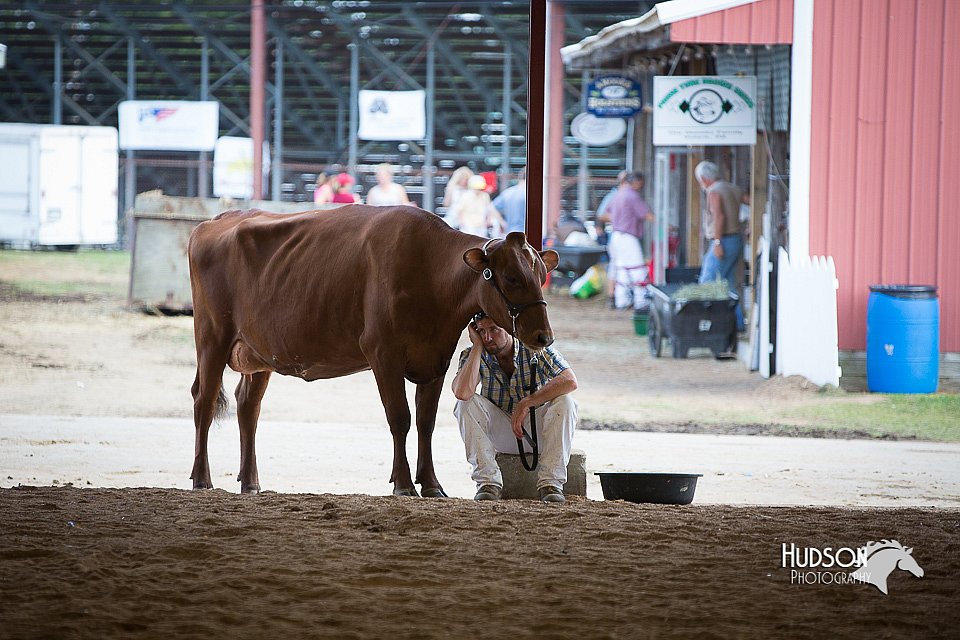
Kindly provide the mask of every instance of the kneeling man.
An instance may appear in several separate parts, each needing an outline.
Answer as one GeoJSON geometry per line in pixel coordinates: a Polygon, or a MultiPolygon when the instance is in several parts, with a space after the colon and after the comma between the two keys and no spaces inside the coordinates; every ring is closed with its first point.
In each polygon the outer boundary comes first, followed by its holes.
{"type": "Polygon", "coordinates": [[[524,427],[530,433],[529,410],[535,409],[539,448],[538,493],[542,502],[564,502],[562,488],[566,480],[573,435],[578,418],[577,405],[570,394],[577,388],[577,381],[573,371],[560,353],[549,347],[535,354],[481,312],[467,328],[472,345],[461,353],[459,369],[451,387],[458,400],[454,411],[465,445],[467,458],[473,468],[472,478],[479,487],[474,500],[498,500],[501,496],[503,483],[500,469],[495,460],[496,452],[518,454],[517,438],[522,438],[525,452],[533,451],[521,432],[524,427]],[[536,392],[528,396],[532,369],[537,373],[536,392]],[[530,364],[535,355],[536,363],[530,364]]]}

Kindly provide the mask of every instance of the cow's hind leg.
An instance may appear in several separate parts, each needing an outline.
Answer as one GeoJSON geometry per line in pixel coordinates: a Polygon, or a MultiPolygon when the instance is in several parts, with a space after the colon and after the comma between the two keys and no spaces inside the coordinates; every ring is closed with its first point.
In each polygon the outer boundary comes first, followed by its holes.
{"type": "Polygon", "coordinates": [[[431,382],[418,384],[415,397],[416,405],[416,420],[418,435],[418,454],[416,480],[421,486],[421,494],[425,497],[447,497],[436,476],[433,462],[432,443],[432,437],[435,425],[439,399],[442,392],[444,379],[441,377],[431,382]]]}
{"type": "Polygon", "coordinates": [[[270,371],[242,375],[235,392],[240,433],[240,469],[237,480],[241,483],[241,493],[252,494],[259,493],[260,488],[256,458],[255,438],[262,398],[268,385],[270,377],[270,371]]]}
{"type": "Polygon", "coordinates": [[[228,404],[222,385],[223,370],[226,364],[226,354],[211,353],[199,353],[197,373],[192,388],[192,393],[194,400],[195,444],[195,456],[191,477],[194,489],[213,489],[209,465],[207,448],[209,429],[214,419],[225,416],[228,404]]]}
{"type": "MultiPolygon", "coordinates": [[[[399,496],[418,496],[411,475],[406,455],[406,440],[410,427],[411,417],[407,401],[402,371],[380,363],[372,366],[393,439],[394,449],[393,465],[390,480],[394,485],[393,494],[399,496]]],[[[383,361],[388,362],[397,358],[385,357],[383,361]]]]}

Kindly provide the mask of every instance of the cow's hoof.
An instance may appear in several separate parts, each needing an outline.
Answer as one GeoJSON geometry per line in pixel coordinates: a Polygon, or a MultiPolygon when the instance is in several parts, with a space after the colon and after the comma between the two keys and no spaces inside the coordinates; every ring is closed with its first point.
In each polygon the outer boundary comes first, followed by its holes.
{"type": "Polygon", "coordinates": [[[204,482],[194,482],[193,487],[194,490],[199,490],[212,489],[214,488],[212,482],[204,482]]]}
{"type": "Polygon", "coordinates": [[[393,496],[410,497],[418,497],[419,495],[414,487],[408,488],[397,488],[393,490],[393,496]]]}
{"type": "Polygon", "coordinates": [[[421,493],[422,497],[429,498],[445,498],[449,497],[443,490],[441,487],[426,487],[421,489],[421,493]]]}
{"type": "Polygon", "coordinates": [[[261,490],[259,484],[255,485],[249,485],[241,487],[241,494],[255,495],[259,494],[261,490]]]}

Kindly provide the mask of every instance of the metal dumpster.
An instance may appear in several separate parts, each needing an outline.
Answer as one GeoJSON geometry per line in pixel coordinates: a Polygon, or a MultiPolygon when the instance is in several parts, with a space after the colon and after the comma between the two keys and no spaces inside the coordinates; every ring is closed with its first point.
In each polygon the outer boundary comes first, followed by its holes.
{"type": "Polygon", "coordinates": [[[128,292],[128,305],[133,308],[168,313],[192,313],[192,299],[187,252],[189,235],[197,225],[225,210],[254,208],[281,213],[291,213],[322,208],[334,208],[339,205],[316,205],[311,202],[300,203],[265,201],[226,202],[216,199],[191,198],[166,196],[157,190],[138,194],[133,210],[129,211],[132,239],[131,275],[128,292]]]}

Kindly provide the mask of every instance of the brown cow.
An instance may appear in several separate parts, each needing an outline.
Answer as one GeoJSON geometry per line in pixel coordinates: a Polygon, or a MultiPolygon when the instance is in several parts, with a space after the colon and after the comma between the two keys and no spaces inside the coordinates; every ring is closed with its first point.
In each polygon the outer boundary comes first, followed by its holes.
{"type": "Polygon", "coordinates": [[[227,406],[221,378],[226,365],[243,375],[236,391],[241,453],[239,480],[244,494],[260,491],[255,451],[255,435],[262,398],[272,372],[313,380],[343,376],[367,369],[373,370],[394,442],[392,475],[395,495],[417,496],[404,448],[411,420],[403,379],[415,382],[418,455],[416,479],[425,497],[445,497],[434,470],[431,443],[442,382],[463,329],[474,314],[482,310],[504,328],[515,324],[517,337],[530,348],[541,349],[554,341],[541,291],[546,275],[559,261],[555,251],[535,252],[520,232],[492,242],[451,229],[437,216],[411,206],[379,207],[352,205],[332,211],[289,215],[252,211],[229,211],[199,225],[190,236],[189,253],[198,366],[193,388],[196,441],[192,476],[194,489],[212,488],[207,449],[209,426],[227,406]]]}

